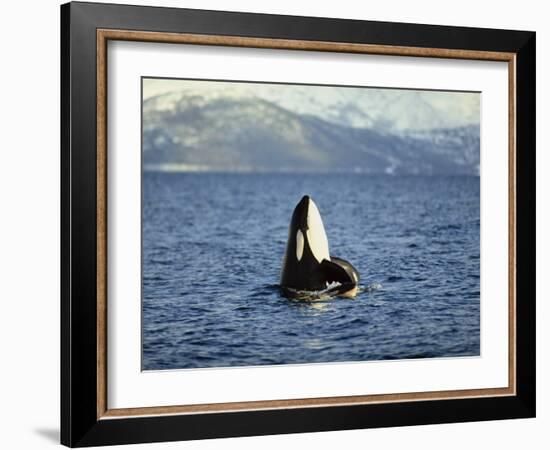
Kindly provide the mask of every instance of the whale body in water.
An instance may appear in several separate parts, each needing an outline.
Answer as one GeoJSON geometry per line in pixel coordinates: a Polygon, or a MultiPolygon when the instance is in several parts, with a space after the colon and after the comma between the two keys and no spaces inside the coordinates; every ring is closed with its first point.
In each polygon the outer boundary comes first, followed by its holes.
{"type": "Polygon", "coordinates": [[[331,296],[343,296],[352,297],[356,295],[359,282],[359,274],[352,264],[342,259],[330,255],[328,241],[320,214],[316,205],[310,197],[305,195],[300,201],[294,210],[289,228],[288,240],[282,267],[280,285],[285,295],[289,297],[298,297],[304,292],[322,292],[331,296]]]}

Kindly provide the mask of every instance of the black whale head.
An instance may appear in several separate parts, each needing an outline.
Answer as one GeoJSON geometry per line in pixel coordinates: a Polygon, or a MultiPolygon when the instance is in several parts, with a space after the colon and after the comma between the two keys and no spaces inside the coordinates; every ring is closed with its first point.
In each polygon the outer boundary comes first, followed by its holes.
{"type": "Polygon", "coordinates": [[[304,195],[300,201],[295,208],[292,216],[291,223],[290,227],[295,229],[300,230],[304,233],[306,232],[308,227],[307,222],[307,218],[309,209],[309,205],[311,200],[308,195],[304,195]]]}
{"type": "MultiPolygon", "coordinates": [[[[294,279],[296,278],[303,280],[302,272],[309,273],[315,269],[325,259],[330,260],[328,242],[322,220],[317,206],[309,196],[305,195],[296,206],[293,213],[289,229],[288,240],[281,282],[284,285],[291,281],[290,285],[302,288],[304,283],[294,279]]],[[[312,287],[311,283],[306,283],[310,289],[321,289],[325,287],[318,284],[312,287]]]]}
{"type": "Polygon", "coordinates": [[[359,279],[358,274],[351,264],[337,258],[332,263],[329,251],[328,241],[320,214],[316,205],[309,196],[305,195],[296,206],[292,215],[283,265],[280,284],[283,289],[290,289],[302,291],[320,291],[326,289],[328,284],[334,282],[340,283],[345,290],[351,285],[356,286],[359,279]]]}

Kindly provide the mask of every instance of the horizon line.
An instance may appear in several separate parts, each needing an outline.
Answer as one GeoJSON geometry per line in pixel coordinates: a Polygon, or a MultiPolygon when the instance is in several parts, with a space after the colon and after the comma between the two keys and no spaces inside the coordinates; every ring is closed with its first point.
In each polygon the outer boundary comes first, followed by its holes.
{"type": "Polygon", "coordinates": [[[398,172],[388,170],[382,171],[371,171],[367,169],[360,168],[340,169],[326,170],[322,169],[318,170],[296,169],[285,168],[283,169],[251,168],[246,167],[224,168],[218,168],[210,166],[192,167],[182,167],[178,164],[146,165],[142,165],[142,172],[155,173],[181,173],[204,174],[240,174],[245,175],[252,174],[286,174],[323,175],[337,174],[356,175],[373,175],[396,176],[465,176],[480,177],[479,173],[466,172],[462,173],[458,172],[437,172],[433,173],[421,172],[417,173],[409,172],[398,172]]]}

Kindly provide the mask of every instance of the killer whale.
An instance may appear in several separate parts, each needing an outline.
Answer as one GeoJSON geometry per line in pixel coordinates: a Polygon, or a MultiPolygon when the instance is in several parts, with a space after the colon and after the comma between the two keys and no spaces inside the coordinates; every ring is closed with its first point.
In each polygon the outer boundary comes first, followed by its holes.
{"type": "Polygon", "coordinates": [[[295,208],[290,222],[288,238],[281,274],[280,285],[285,296],[290,297],[297,297],[299,292],[305,292],[323,291],[333,296],[342,296],[355,297],[359,281],[359,274],[352,264],[340,258],[330,256],[328,242],[323,223],[317,206],[309,196],[305,195],[300,201],[295,208]]]}

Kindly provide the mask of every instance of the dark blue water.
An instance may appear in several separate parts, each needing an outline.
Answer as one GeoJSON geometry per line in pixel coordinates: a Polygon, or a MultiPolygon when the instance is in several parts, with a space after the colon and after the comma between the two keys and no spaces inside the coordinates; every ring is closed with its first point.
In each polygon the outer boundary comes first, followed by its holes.
{"type": "Polygon", "coordinates": [[[143,370],[165,369],[463,356],[480,355],[479,177],[406,177],[349,175],[144,173],[143,181],[143,370]],[[352,262],[361,274],[363,291],[354,299],[337,298],[320,302],[291,301],[281,296],[277,287],[291,213],[303,194],[310,194],[318,206],[324,222],[332,255],[342,257],[352,262]]]}

